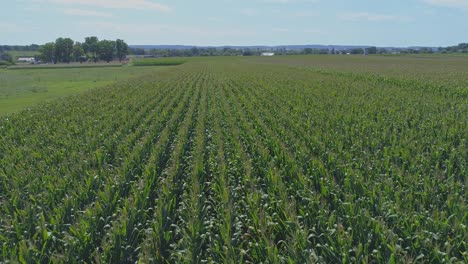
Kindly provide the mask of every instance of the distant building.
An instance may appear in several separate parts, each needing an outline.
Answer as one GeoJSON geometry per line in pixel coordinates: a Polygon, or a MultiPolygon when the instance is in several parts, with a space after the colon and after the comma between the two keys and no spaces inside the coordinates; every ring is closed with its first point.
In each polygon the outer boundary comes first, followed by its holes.
{"type": "Polygon", "coordinates": [[[16,60],[19,62],[32,63],[36,62],[35,61],[35,58],[33,57],[20,57],[16,60]]]}
{"type": "Polygon", "coordinates": [[[276,54],[274,53],[269,52],[265,52],[260,54],[262,55],[260,56],[273,56],[276,54]]]}

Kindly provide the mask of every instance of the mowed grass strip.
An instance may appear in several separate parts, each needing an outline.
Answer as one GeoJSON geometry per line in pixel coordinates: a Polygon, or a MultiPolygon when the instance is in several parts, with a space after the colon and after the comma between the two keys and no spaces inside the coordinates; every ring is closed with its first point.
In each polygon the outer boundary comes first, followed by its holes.
{"type": "Polygon", "coordinates": [[[95,88],[112,84],[121,81],[163,70],[161,67],[143,67],[139,68],[133,67],[119,67],[74,68],[38,69],[18,69],[14,70],[6,69],[0,69],[0,115],[9,114],[23,110],[54,99],[83,92],[95,88]]]}

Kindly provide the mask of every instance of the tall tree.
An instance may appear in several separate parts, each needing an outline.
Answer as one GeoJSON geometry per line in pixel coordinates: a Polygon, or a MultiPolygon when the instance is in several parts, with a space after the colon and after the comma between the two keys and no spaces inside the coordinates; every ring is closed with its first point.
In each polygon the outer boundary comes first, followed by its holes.
{"type": "Polygon", "coordinates": [[[191,52],[193,56],[199,56],[200,52],[198,48],[197,47],[193,47],[192,49],[191,47],[191,52]]]}
{"type": "Polygon", "coordinates": [[[8,53],[0,53],[0,61],[8,61],[6,62],[13,63],[14,61],[14,59],[12,55],[8,53]]]}
{"type": "Polygon", "coordinates": [[[97,37],[93,36],[91,37],[87,37],[86,36],[85,41],[83,44],[83,48],[85,52],[85,53],[90,54],[94,61],[95,62],[97,62],[98,56],[97,57],[98,49],[98,45],[99,41],[97,37]]]}
{"type": "Polygon", "coordinates": [[[129,48],[127,44],[124,40],[118,39],[117,39],[115,43],[116,54],[120,62],[124,59],[127,54],[128,56],[129,48]]]}
{"type": "Polygon", "coordinates": [[[98,54],[100,59],[105,61],[108,62],[112,61],[114,57],[115,51],[115,41],[103,40],[98,42],[98,54]]]}
{"type": "Polygon", "coordinates": [[[63,58],[62,57],[64,43],[64,39],[62,38],[57,38],[55,42],[55,50],[54,59],[54,63],[62,62],[63,58]]]}
{"type": "Polygon", "coordinates": [[[370,54],[377,54],[377,47],[373,47],[375,46],[367,48],[367,53],[370,54]]]}
{"type": "Polygon", "coordinates": [[[80,63],[87,59],[82,57],[86,54],[85,53],[82,47],[82,44],[78,42],[76,42],[73,47],[73,57],[74,61],[80,62],[80,63]]]}
{"type": "Polygon", "coordinates": [[[305,53],[303,54],[313,54],[313,49],[311,48],[305,48],[303,52],[305,53]]]}
{"type": "Polygon", "coordinates": [[[39,49],[41,55],[40,56],[41,59],[47,62],[54,62],[56,61],[55,56],[55,43],[53,42],[49,42],[51,43],[47,43],[41,46],[39,49]]]}
{"type": "Polygon", "coordinates": [[[55,43],[55,53],[56,61],[61,62],[68,63],[72,61],[73,47],[74,43],[72,39],[68,38],[58,38],[55,43]]]}

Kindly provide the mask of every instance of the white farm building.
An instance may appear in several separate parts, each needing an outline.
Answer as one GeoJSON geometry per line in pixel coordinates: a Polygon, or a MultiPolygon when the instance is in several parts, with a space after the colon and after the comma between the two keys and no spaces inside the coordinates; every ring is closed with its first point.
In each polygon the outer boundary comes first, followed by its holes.
{"type": "Polygon", "coordinates": [[[269,52],[265,52],[260,55],[262,56],[274,56],[275,54],[276,53],[269,52]]]}
{"type": "Polygon", "coordinates": [[[17,61],[20,62],[32,63],[35,62],[35,58],[33,57],[18,57],[17,61]]]}

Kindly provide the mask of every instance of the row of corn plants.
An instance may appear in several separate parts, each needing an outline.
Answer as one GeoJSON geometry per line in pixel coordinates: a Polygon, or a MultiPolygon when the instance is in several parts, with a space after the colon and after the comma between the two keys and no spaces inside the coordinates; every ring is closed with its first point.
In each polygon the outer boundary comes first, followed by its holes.
{"type": "Polygon", "coordinates": [[[442,78],[437,84],[403,78],[292,67],[285,65],[258,64],[253,61],[227,58],[195,61],[138,79],[133,79],[58,101],[49,102],[35,109],[0,118],[0,263],[361,263],[443,263],[463,263],[468,261],[467,202],[466,192],[468,169],[468,105],[462,88],[442,78]]]}

